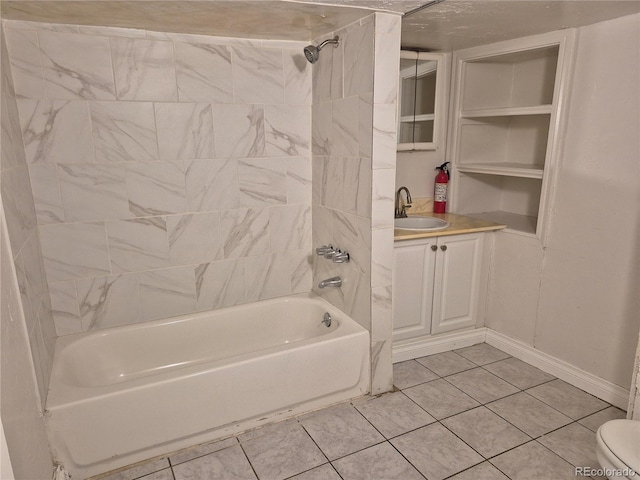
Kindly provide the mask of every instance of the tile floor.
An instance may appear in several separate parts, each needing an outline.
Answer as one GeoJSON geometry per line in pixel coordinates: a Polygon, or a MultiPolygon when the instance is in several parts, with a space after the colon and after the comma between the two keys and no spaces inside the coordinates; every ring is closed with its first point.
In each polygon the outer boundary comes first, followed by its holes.
{"type": "Polygon", "coordinates": [[[551,480],[576,479],[575,467],[598,467],[595,455],[595,431],[606,420],[624,417],[624,412],[487,344],[480,345],[394,364],[394,384],[398,390],[376,397],[366,397],[246,432],[235,437],[198,446],[115,473],[100,476],[100,480],[180,480],[239,479],[354,480],[425,480],[551,480]]]}

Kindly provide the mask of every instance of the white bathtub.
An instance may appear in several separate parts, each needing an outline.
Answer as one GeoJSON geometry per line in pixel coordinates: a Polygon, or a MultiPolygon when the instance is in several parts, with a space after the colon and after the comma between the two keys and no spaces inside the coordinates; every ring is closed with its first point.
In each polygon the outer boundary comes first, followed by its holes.
{"type": "Polygon", "coordinates": [[[369,333],[353,320],[319,297],[310,294],[287,297],[163,320],[62,337],[57,341],[47,406],[47,427],[54,456],[77,480],[185,447],[231,435],[256,426],[365,394],[369,391],[369,333]],[[330,328],[321,322],[326,311],[334,318],[330,328]]]}

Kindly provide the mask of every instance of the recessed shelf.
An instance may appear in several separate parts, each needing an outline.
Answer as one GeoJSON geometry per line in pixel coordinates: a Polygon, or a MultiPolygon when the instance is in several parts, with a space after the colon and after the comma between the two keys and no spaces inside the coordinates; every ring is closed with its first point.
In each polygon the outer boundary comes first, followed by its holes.
{"type": "Polygon", "coordinates": [[[460,111],[464,112],[476,110],[491,110],[501,108],[529,108],[553,104],[555,80],[559,51],[558,45],[549,45],[515,51],[493,54],[489,53],[490,46],[485,49],[487,55],[480,54],[474,58],[467,57],[463,67],[462,99],[460,111]]]}
{"type": "Polygon", "coordinates": [[[465,173],[476,173],[496,175],[538,179],[542,179],[544,172],[544,166],[522,164],[511,162],[495,163],[461,164],[457,167],[459,171],[465,173]]]}
{"type": "Polygon", "coordinates": [[[552,113],[552,105],[534,105],[536,106],[515,107],[493,108],[488,108],[469,110],[463,110],[460,114],[461,118],[473,118],[496,117],[518,116],[525,115],[540,115],[552,113]]]}
{"type": "Polygon", "coordinates": [[[532,178],[542,178],[547,151],[547,142],[549,134],[550,114],[546,113],[539,115],[524,115],[470,118],[459,121],[459,149],[457,165],[461,171],[506,175],[511,175],[532,178]]]}
{"type": "Polygon", "coordinates": [[[480,219],[507,225],[508,229],[513,230],[527,234],[535,235],[537,224],[537,217],[533,216],[527,216],[505,211],[488,211],[490,212],[469,213],[465,215],[480,219]]]}

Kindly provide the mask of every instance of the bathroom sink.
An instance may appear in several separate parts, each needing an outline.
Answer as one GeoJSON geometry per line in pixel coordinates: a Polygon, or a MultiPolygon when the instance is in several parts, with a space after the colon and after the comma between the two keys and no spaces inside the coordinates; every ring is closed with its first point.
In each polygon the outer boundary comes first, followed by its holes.
{"type": "Polygon", "coordinates": [[[428,216],[413,216],[405,218],[394,218],[394,228],[408,230],[431,231],[441,230],[448,227],[450,223],[442,219],[428,216]]]}

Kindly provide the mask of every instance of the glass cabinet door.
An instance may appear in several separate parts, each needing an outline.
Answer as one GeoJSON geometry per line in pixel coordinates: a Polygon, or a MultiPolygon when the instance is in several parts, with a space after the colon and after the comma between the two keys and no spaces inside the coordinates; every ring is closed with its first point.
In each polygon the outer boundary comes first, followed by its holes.
{"type": "Polygon", "coordinates": [[[402,144],[410,144],[414,143],[414,129],[416,98],[416,60],[401,58],[400,63],[400,79],[399,118],[398,142],[402,144]]]}
{"type": "Polygon", "coordinates": [[[437,68],[437,61],[431,61],[417,60],[416,73],[416,77],[414,129],[414,143],[434,143],[434,129],[436,90],[437,68]]]}
{"type": "Polygon", "coordinates": [[[398,145],[398,150],[435,150],[439,141],[438,136],[438,112],[440,105],[444,102],[441,81],[438,71],[441,65],[441,55],[421,52],[402,51],[400,62],[399,104],[398,145]]]}

